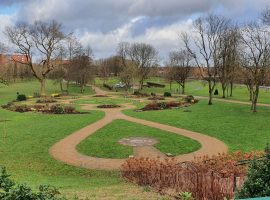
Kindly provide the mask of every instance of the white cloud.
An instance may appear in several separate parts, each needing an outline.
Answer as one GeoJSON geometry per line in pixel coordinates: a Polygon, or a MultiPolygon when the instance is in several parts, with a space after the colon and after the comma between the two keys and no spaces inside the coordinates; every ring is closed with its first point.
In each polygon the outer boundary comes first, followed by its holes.
{"type": "Polygon", "coordinates": [[[191,30],[192,21],[193,20],[189,19],[185,21],[180,21],[170,25],[159,28],[155,27],[147,28],[144,34],[136,36],[132,36],[132,28],[136,23],[144,18],[135,18],[137,19],[132,19],[129,23],[117,29],[105,34],[100,32],[96,33],[87,32],[83,34],[81,38],[81,42],[85,45],[91,45],[97,57],[108,56],[115,54],[118,43],[123,41],[132,42],[142,42],[147,43],[152,45],[159,50],[162,60],[166,57],[168,52],[176,49],[180,47],[180,43],[179,34],[183,31],[191,30]]]}

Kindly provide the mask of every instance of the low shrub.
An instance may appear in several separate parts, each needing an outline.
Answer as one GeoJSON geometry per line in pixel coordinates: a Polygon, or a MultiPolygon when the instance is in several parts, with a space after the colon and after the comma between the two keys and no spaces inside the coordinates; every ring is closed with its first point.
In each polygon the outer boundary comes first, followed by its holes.
{"type": "Polygon", "coordinates": [[[113,90],[113,87],[109,85],[104,83],[103,86],[104,87],[110,90],[113,90]]]}
{"type": "Polygon", "coordinates": [[[150,95],[154,97],[156,96],[156,94],[152,92],[151,93],[150,95]]]}
{"type": "Polygon", "coordinates": [[[64,106],[64,113],[68,114],[72,114],[76,112],[75,107],[69,106],[64,106]]]}
{"type": "Polygon", "coordinates": [[[64,107],[63,106],[59,104],[55,104],[55,105],[50,106],[50,111],[55,114],[64,114],[65,112],[64,107]]]}
{"type": "Polygon", "coordinates": [[[66,198],[62,197],[60,197],[60,193],[57,188],[47,185],[39,185],[38,190],[34,190],[28,186],[24,184],[19,184],[12,180],[4,167],[0,167],[0,199],[5,200],[57,200],[67,200],[66,198]]]}
{"type": "Polygon", "coordinates": [[[197,99],[195,99],[195,97],[191,95],[189,95],[183,98],[185,102],[192,103],[197,103],[200,101],[197,99]]]}
{"type": "Polygon", "coordinates": [[[134,93],[133,94],[137,96],[141,94],[139,91],[134,91],[134,93]]]}
{"type": "Polygon", "coordinates": [[[27,99],[26,95],[25,94],[21,94],[17,93],[17,97],[16,100],[19,101],[26,101],[27,99]]]}
{"type": "Polygon", "coordinates": [[[13,109],[15,112],[21,112],[22,113],[31,111],[31,107],[30,107],[26,105],[15,105],[13,109]]]}
{"type": "Polygon", "coordinates": [[[172,96],[170,92],[164,92],[164,95],[162,96],[167,97],[171,97],[172,96]]]}
{"type": "Polygon", "coordinates": [[[219,95],[218,89],[215,89],[214,94],[215,95],[219,95]]]}
{"type": "Polygon", "coordinates": [[[8,109],[9,110],[14,106],[14,102],[8,102],[7,104],[3,105],[0,106],[4,109],[8,109]]]}

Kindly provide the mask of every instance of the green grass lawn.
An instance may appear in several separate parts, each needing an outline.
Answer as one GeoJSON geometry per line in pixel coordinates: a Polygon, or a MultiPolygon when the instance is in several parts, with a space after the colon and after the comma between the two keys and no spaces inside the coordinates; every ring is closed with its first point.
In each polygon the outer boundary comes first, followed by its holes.
{"type": "Polygon", "coordinates": [[[104,97],[89,97],[89,99],[86,99],[76,100],[72,103],[81,104],[115,104],[130,103],[133,101],[129,99],[119,98],[115,99],[104,97]]]}
{"type": "MultiPolygon", "coordinates": [[[[0,122],[0,166],[5,166],[14,179],[21,183],[26,183],[35,188],[41,184],[49,184],[58,187],[63,194],[69,197],[72,197],[77,194],[81,198],[86,197],[93,199],[100,199],[104,198],[115,199],[158,199],[159,195],[152,192],[145,193],[142,188],[126,182],[120,178],[119,172],[115,171],[107,171],[89,170],[81,168],[69,166],[52,158],[49,154],[49,148],[58,141],[77,130],[102,118],[105,113],[98,111],[92,111],[88,114],[68,115],[50,115],[38,113],[18,113],[5,110],[0,107],[0,120],[10,120],[5,123],[0,122]]],[[[4,104],[16,97],[16,91],[30,95],[39,89],[39,84],[35,81],[25,82],[12,84],[8,86],[0,86],[0,103],[4,104]]],[[[47,89],[48,93],[54,93],[58,91],[57,87],[48,80],[47,89]]]]}
{"type": "Polygon", "coordinates": [[[90,156],[106,158],[127,158],[128,156],[133,154],[133,148],[119,144],[118,141],[123,138],[136,137],[148,137],[157,139],[160,143],[153,145],[163,153],[171,153],[174,155],[189,153],[199,149],[201,144],[191,139],[172,133],[157,129],[134,123],[123,120],[115,120],[89,137],[76,147],[82,153],[90,156]]]}
{"type": "MultiPolygon", "coordinates": [[[[11,83],[7,86],[2,84],[0,84],[0,104],[6,103],[9,101],[15,100],[18,92],[21,94],[25,94],[27,96],[32,96],[34,92],[35,92],[39,93],[40,89],[40,86],[38,81],[34,80],[32,81],[26,81],[15,83],[11,83]]],[[[48,96],[55,93],[60,93],[60,89],[58,84],[56,84],[51,80],[47,80],[46,83],[46,92],[48,96]]],[[[70,85],[70,95],[74,96],[78,96],[85,95],[93,94],[93,92],[90,87],[86,87],[84,95],[80,93],[80,89],[78,86],[74,85],[70,85]]]]}
{"type": "Polygon", "coordinates": [[[125,114],[135,117],[170,125],[195,131],[215,137],[225,142],[229,147],[230,151],[241,150],[246,151],[255,150],[263,150],[267,143],[270,142],[270,136],[269,132],[270,128],[270,108],[266,107],[259,107],[257,113],[252,113],[249,108],[249,106],[229,103],[217,102],[213,106],[208,106],[206,100],[203,100],[188,109],[192,112],[184,112],[184,109],[178,109],[158,111],[135,112],[131,110],[124,111],[125,114]]]}

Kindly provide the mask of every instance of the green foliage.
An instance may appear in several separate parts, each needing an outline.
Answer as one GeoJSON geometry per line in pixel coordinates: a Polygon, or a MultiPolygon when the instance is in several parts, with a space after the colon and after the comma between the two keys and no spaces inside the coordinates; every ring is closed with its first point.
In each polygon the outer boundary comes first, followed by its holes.
{"type": "Polygon", "coordinates": [[[39,188],[37,192],[33,191],[33,189],[28,186],[24,184],[19,184],[14,181],[10,179],[10,175],[9,175],[4,167],[0,167],[0,199],[3,200],[55,200],[65,200],[65,198],[57,197],[60,193],[56,188],[48,185],[43,185],[39,186],[39,188]]]}
{"type": "Polygon", "coordinates": [[[192,193],[186,192],[181,192],[179,195],[180,200],[194,200],[193,196],[192,198],[192,193]]]}
{"type": "Polygon", "coordinates": [[[164,97],[171,97],[172,96],[170,92],[164,92],[164,97]]]}
{"type": "Polygon", "coordinates": [[[8,85],[7,79],[6,81],[4,78],[0,77],[0,83],[6,85],[8,85]]]}
{"type": "Polygon", "coordinates": [[[268,145],[267,144],[266,153],[266,157],[262,159],[258,158],[254,158],[254,159],[250,164],[248,172],[246,181],[245,181],[243,186],[237,194],[238,198],[246,198],[263,197],[270,196],[270,153],[268,145]]]}
{"type": "Polygon", "coordinates": [[[136,92],[135,90],[133,94],[137,96],[141,94],[137,89],[136,92]]]}
{"type": "Polygon", "coordinates": [[[59,104],[55,104],[57,105],[52,105],[50,108],[52,113],[57,114],[64,114],[65,112],[65,110],[63,106],[59,104]]]}
{"type": "Polygon", "coordinates": [[[25,94],[21,94],[17,93],[17,99],[15,100],[20,101],[26,101],[27,99],[25,94]]]}
{"type": "Polygon", "coordinates": [[[218,89],[215,89],[214,94],[215,95],[219,95],[218,89]]]}

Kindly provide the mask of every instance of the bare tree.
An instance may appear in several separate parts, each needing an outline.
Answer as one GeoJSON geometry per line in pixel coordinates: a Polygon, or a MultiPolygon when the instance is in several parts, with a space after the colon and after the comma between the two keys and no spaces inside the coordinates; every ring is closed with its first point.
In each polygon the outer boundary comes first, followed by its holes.
{"type": "Polygon", "coordinates": [[[220,43],[220,61],[218,66],[218,70],[219,80],[221,84],[222,90],[222,98],[226,98],[226,90],[228,91],[230,85],[230,96],[232,96],[233,84],[234,84],[235,76],[235,72],[238,65],[238,57],[239,59],[238,51],[239,37],[239,33],[236,27],[231,26],[228,26],[221,38],[220,43]]]}
{"type": "Polygon", "coordinates": [[[182,94],[185,94],[185,87],[186,81],[189,75],[191,68],[190,63],[192,59],[192,55],[186,50],[183,50],[179,51],[174,51],[170,53],[169,57],[170,63],[169,61],[171,68],[172,66],[173,80],[177,82],[182,89],[182,94]]]}
{"type": "Polygon", "coordinates": [[[152,46],[148,44],[142,43],[133,43],[135,44],[131,44],[128,51],[128,55],[131,61],[132,62],[133,62],[137,70],[137,76],[139,79],[139,89],[142,89],[143,87],[144,82],[148,77],[151,71],[151,68],[157,66],[158,60],[158,51],[152,46]]]}
{"type": "Polygon", "coordinates": [[[4,55],[7,51],[7,49],[5,45],[1,42],[0,43],[0,84],[7,84],[7,79],[5,78],[6,64],[5,62],[4,64],[3,57],[3,53],[4,55]]]}
{"type": "Polygon", "coordinates": [[[79,84],[81,93],[83,93],[85,89],[85,87],[90,81],[94,79],[94,72],[93,59],[84,53],[82,53],[73,58],[71,62],[71,72],[72,72],[70,76],[71,80],[74,81],[79,84]]]}
{"type": "Polygon", "coordinates": [[[136,72],[135,67],[131,64],[129,65],[128,65],[120,72],[119,77],[122,83],[123,82],[125,84],[125,88],[126,92],[133,86],[134,82],[134,77],[136,76],[136,72]]]}
{"type": "Polygon", "coordinates": [[[269,66],[270,62],[270,45],[269,41],[270,41],[269,33],[265,27],[262,24],[253,22],[249,24],[242,28],[241,35],[241,56],[242,66],[246,69],[248,88],[250,92],[251,102],[252,100],[251,111],[256,112],[257,101],[259,94],[260,86],[264,84],[266,72],[269,66]]]}
{"type": "Polygon", "coordinates": [[[213,91],[215,90],[216,84],[218,80],[218,68],[220,60],[220,39],[224,33],[224,29],[228,26],[229,20],[221,16],[213,15],[209,15],[206,17],[201,17],[196,20],[193,25],[195,31],[195,35],[191,37],[192,37],[192,41],[197,49],[195,50],[192,49],[192,45],[190,44],[190,36],[186,33],[182,33],[182,39],[184,43],[186,48],[190,53],[194,59],[198,68],[200,69],[201,75],[203,79],[208,82],[209,95],[209,99],[208,104],[212,106],[213,91]]]}
{"type": "Polygon", "coordinates": [[[55,68],[55,64],[51,61],[56,57],[57,57],[59,44],[63,41],[66,36],[65,35],[62,30],[62,25],[55,21],[47,22],[37,21],[33,24],[20,24],[13,27],[6,27],[6,34],[13,45],[14,44],[17,48],[18,52],[23,55],[27,58],[27,63],[23,62],[20,64],[24,64],[30,67],[34,77],[39,81],[41,86],[40,91],[41,96],[46,96],[45,83],[49,73],[55,68]],[[34,58],[40,61],[39,64],[35,64],[34,58]]]}
{"type": "Polygon", "coordinates": [[[172,65],[169,63],[167,63],[165,68],[163,76],[166,82],[167,81],[169,83],[170,87],[170,92],[172,89],[172,84],[174,81],[174,77],[175,79],[174,74],[174,68],[170,66],[172,65]]]}

